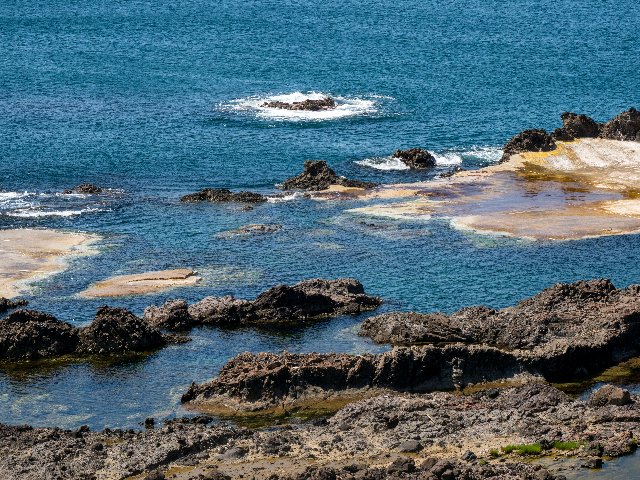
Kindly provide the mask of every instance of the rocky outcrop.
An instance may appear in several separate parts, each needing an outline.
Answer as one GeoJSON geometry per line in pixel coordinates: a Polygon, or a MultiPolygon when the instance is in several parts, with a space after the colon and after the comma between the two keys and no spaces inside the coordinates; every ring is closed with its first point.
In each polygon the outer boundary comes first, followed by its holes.
{"type": "Polygon", "coordinates": [[[182,202],[227,202],[250,203],[263,203],[267,201],[266,197],[260,194],[246,191],[235,193],[227,189],[218,189],[206,188],[200,191],[180,197],[182,202]]]}
{"type": "Polygon", "coordinates": [[[264,102],[260,107],[267,108],[272,108],[292,110],[318,111],[335,109],[337,105],[335,101],[332,97],[324,97],[324,98],[315,100],[309,99],[298,102],[286,102],[278,101],[264,102]]]}
{"type": "Polygon", "coordinates": [[[436,163],[435,157],[426,150],[418,148],[413,148],[405,150],[397,150],[392,156],[399,159],[405,164],[412,169],[426,169],[434,167],[436,163]]]}
{"type": "Polygon", "coordinates": [[[338,185],[346,187],[361,188],[372,188],[376,186],[374,183],[347,179],[343,177],[336,175],[335,171],[328,166],[325,160],[308,160],[304,162],[304,171],[300,174],[284,181],[280,186],[283,190],[296,190],[319,191],[328,189],[331,185],[338,185]]]}
{"type": "Polygon", "coordinates": [[[526,152],[543,152],[555,150],[556,146],[554,139],[548,132],[542,129],[530,129],[517,134],[508,141],[503,148],[503,156],[501,161],[507,161],[511,155],[526,152]]]}
{"type": "Polygon", "coordinates": [[[578,114],[570,112],[564,112],[561,117],[564,126],[555,130],[552,135],[555,140],[564,141],[570,141],[579,138],[587,138],[598,137],[601,126],[591,118],[583,114],[578,114]]]}
{"type": "Polygon", "coordinates": [[[621,113],[603,125],[601,129],[600,136],[607,139],[633,141],[640,141],[640,112],[634,108],[630,108],[629,110],[621,113]]]}
{"type": "Polygon", "coordinates": [[[242,226],[236,229],[231,230],[222,233],[226,236],[233,235],[258,235],[274,233],[281,231],[283,228],[283,226],[279,224],[251,224],[242,226]]]}
{"type": "Polygon", "coordinates": [[[79,330],[79,341],[77,353],[82,354],[105,354],[148,351],[162,347],[166,344],[166,340],[159,331],[148,323],[127,310],[119,308],[113,308],[104,306],[98,309],[95,319],[90,325],[79,330]]]}
{"type": "Polygon", "coordinates": [[[30,360],[68,354],[75,351],[78,341],[78,335],[76,329],[67,323],[58,320],[51,315],[31,310],[18,310],[0,320],[0,359],[11,360],[30,360]]]}
{"type": "Polygon", "coordinates": [[[99,194],[103,192],[102,188],[99,187],[93,184],[87,183],[77,185],[77,186],[71,189],[68,189],[63,192],[65,194],[99,194]]]}
{"type": "Polygon", "coordinates": [[[211,325],[233,327],[250,325],[263,327],[297,325],[331,316],[346,314],[355,314],[377,308],[381,303],[380,298],[367,295],[361,283],[353,279],[342,279],[332,280],[313,279],[303,281],[291,286],[279,285],[262,293],[253,301],[238,299],[232,296],[216,297],[207,297],[197,303],[190,305],[185,313],[184,306],[186,302],[171,301],[161,307],[149,307],[145,312],[145,318],[148,322],[161,328],[174,329],[187,328],[194,325],[211,325]]]}
{"type": "Polygon", "coordinates": [[[8,299],[4,297],[0,297],[0,313],[3,313],[9,310],[25,306],[29,303],[25,300],[14,300],[8,299]]]}

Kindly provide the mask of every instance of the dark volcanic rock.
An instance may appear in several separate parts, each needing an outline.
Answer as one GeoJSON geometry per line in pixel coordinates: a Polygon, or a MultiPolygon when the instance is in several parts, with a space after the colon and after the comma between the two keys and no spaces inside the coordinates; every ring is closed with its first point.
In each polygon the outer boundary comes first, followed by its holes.
{"type": "Polygon", "coordinates": [[[4,297],[0,297],[0,313],[3,313],[9,310],[25,306],[29,303],[25,300],[14,300],[8,299],[4,297]]]}
{"type": "Polygon", "coordinates": [[[144,312],[144,320],[148,322],[152,327],[174,330],[185,330],[191,328],[194,322],[188,311],[188,303],[183,300],[169,300],[162,307],[151,306],[147,307],[144,312]]]}
{"type": "Polygon", "coordinates": [[[267,201],[266,197],[260,194],[252,192],[241,192],[235,193],[227,189],[219,189],[205,188],[202,191],[186,195],[181,198],[181,202],[229,202],[252,203],[263,203],[267,201]]]}
{"type": "Polygon", "coordinates": [[[555,130],[552,135],[555,140],[568,141],[579,138],[592,137],[597,137],[600,132],[600,125],[589,117],[583,114],[577,114],[570,112],[564,112],[561,116],[563,123],[563,127],[555,130]]]}
{"type": "Polygon", "coordinates": [[[373,183],[355,180],[350,180],[336,175],[335,171],[328,166],[325,160],[308,160],[304,162],[304,171],[297,176],[285,180],[280,186],[284,190],[300,190],[319,191],[328,189],[332,185],[339,185],[347,187],[364,188],[372,188],[377,185],[373,183]]]}
{"type": "Polygon", "coordinates": [[[0,358],[9,360],[34,359],[56,356],[73,353],[78,342],[78,336],[75,328],[47,314],[31,310],[18,310],[0,320],[0,358]]]}
{"type": "Polygon", "coordinates": [[[427,151],[419,148],[412,148],[405,150],[397,150],[393,155],[393,157],[398,158],[409,167],[413,169],[425,169],[434,167],[436,163],[434,156],[427,151]]]}
{"type": "Polygon", "coordinates": [[[343,279],[331,280],[313,279],[300,282],[292,286],[282,285],[274,287],[259,295],[254,301],[240,300],[230,296],[222,297],[208,297],[189,307],[189,313],[196,323],[228,326],[251,325],[267,326],[272,325],[280,326],[288,324],[297,324],[329,316],[344,314],[354,314],[375,309],[382,303],[380,299],[365,294],[363,285],[355,279],[343,279]]]}
{"type": "Polygon", "coordinates": [[[315,100],[309,99],[299,102],[293,102],[289,103],[280,101],[264,102],[261,107],[291,110],[300,110],[313,111],[330,110],[336,108],[337,105],[334,99],[330,97],[324,97],[326,98],[315,100]]]}
{"type": "Polygon", "coordinates": [[[630,108],[629,110],[621,113],[603,125],[601,129],[600,136],[604,138],[616,140],[631,140],[640,141],[640,112],[634,108],[630,108]]]}
{"type": "Polygon", "coordinates": [[[544,130],[540,129],[529,129],[531,130],[526,130],[514,136],[505,144],[503,156],[501,161],[507,161],[511,155],[526,152],[538,152],[551,151],[555,149],[556,145],[553,137],[544,130]]]}
{"type": "Polygon", "coordinates": [[[81,354],[104,354],[149,351],[164,346],[166,341],[160,332],[146,322],[127,310],[119,308],[104,307],[99,308],[93,322],[88,326],[80,329],[80,340],[77,351],[81,354]]]}
{"type": "Polygon", "coordinates": [[[65,194],[71,194],[75,193],[82,194],[97,194],[102,193],[103,189],[95,185],[88,183],[84,183],[86,184],[81,184],[77,186],[72,189],[68,189],[63,192],[65,194]]]}

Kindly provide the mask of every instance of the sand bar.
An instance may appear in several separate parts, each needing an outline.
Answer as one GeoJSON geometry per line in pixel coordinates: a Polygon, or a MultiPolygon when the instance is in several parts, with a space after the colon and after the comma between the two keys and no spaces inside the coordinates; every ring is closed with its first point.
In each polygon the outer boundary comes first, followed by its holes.
{"type": "Polygon", "coordinates": [[[180,287],[193,286],[202,279],[191,269],[174,269],[172,270],[155,271],[138,274],[115,276],[95,283],[87,289],[79,294],[82,297],[88,298],[111,297],[149,294],[180,287]]]}
{"type": "Polygon", "coordinates": [[[0,230],[0,295],[9,298],[15,297],[27,292],[31,283],[63,271],[67,268],[69,258],[96,253],[95,249],[91,248],[91,244],[97,241],[99,237],[95,235],[40,229],[12,229],[10,230],[0,230]]]}

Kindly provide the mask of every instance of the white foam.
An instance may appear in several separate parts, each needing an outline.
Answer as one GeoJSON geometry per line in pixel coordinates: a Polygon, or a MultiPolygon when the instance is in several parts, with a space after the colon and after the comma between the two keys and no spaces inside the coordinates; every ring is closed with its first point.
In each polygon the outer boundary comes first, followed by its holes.
{"type": "Polygon", "coordinates": [[[259,118],[295,121],[331,120],[377,112],[376,101],[366,98],[332,96],[336,101],[336,108],[328,110],[311,111],[299,110],[291,110],[263,107],[265,102],[279,101],[288,103],[301,102],[308,99],[313,100],[318,100],[332,95],[320,92],[295,92],[288,94],[265,96],[257,96],[233,100],[229,104],[221,106],[223,110],[254,113],[259,118]]]}
{"type": "Polygon", "coordinates": [[[465,157],[471,157],[482,160],[490,162],[497,162],[501,159],[503,152],[502,147],[492,146],[475,146],[475,145],[460,153],[465,157]]]}
{"type": "Polygon", "coordinates": [[[393,171],[408,170],[410,167],[407,165],[400,159],[396,157],[379,157],[375,158],[369,158],[355,162],[356,164],[378,170],[389,171],[393,171]]]}
{"type": "Polygon", "coordinates": [[[461,155],[453,152],[444,153],[440,154],[436,153],[433,154],[437,165],[449,166],[453,165],[457,165],[461,164],[463,159],[461,155]]]}
{"type": "Polygon", "coordinates": [[[278,196],[267,197],[267,202],[272,203],[278,203],[292,201],[302,198],[304,198],[304,194],[301,192],[294,192],[294,193],[278,196]]]}
{"type": "Polygon", "coordinates": [[[58,211],[52,210],[38,210],[25,208],[27,209],[20,209],[4,213],[5,215],[13,217],[26,218],[56,217],[70,217],[80,215],[87,213],[101,212],[103,210],[95,208],[90,208],[79,210],[62,210],[58,211]]]}

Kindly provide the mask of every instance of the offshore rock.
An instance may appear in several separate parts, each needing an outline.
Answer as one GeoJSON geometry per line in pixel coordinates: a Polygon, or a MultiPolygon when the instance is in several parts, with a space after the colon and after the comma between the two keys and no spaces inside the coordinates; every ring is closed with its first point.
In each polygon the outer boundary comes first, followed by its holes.
{"type": "Polygon", "coordinates": [[[512,137],[505,145],[503,149],[504,152],[501,161],[504,162],[512,155],[525,152],[543,152],[555,150],[556,146],[554,139],[549,133],[542,129],[529,129],[531,130],[526,130],[512,137]]]}
{"type": "Polygon", "coordinates": [[[335,109],[337,105],[335,101],[332,97],[328,96],[317,100],[308,99],[298,102],[286,102],[278,101],[264,102],[260,107],[270,108],[274,108],[290,110],[318,111],[335,109]]]}
{"type": "Polygon", "coordinates": [[[4,297],[0,297],[0,313],[3,313],[9,310],[25,306],[29,303],[25,300],[14,300],[8,299],[4,297]]]}
{"type": "Polygon", "coordinates": [[[143,352],[162,347],[166,344],[166,340],[158,330],[126,309],[108,307],[104,306],[99,308],[93,322],[88,326],[80,329],[79,333],[80,339],[77,350],[78,354],[106,354],[132,352],[143,352]]]}
{"type": "Polygon", "coordinates": [[[338,185],[346,187],[359,188],[374,188],[376,184],[369,182],[347,179],[337,175],[334,170],[330,168],[324,160],[308,160],[304,162],[304,171],[300,174],[284,181],[280,186],[283,190],[300,190],[319,191],[328,189],[331,185],[338,185]]]}
{"type": "Polygon", "coordinates": [[[188,303],[184,300],[169,300],[162,307],[151,306],[147,307],[144,312],[144,320],[154,327],[159,328],[165,328],[171,330],[185,330],[191,328],[194,323],[193,319],[188,311],[188,303]]]}
{"type": "Polygon", "coordinates": [[[426,169],[434,167],[436,163],[435,157],[427,151],[419,148],[413,148],[405,150],[397,150],[392,156],[401,160],[401,161],[412,169],[426,169]]]}
{"type": "Polygon", "coordinates": [[[93,184],[87,183],[78,185],[71,189],[64,190],[63,194],[99,194],[103,192],[102,188],[99,187],[93,184]]]}
{"type": "Polygon", "coordinates": [[[600,136],[607,139],[633,141],[640,141],[640,112],[634,108],[630,108],[629,110],[621,113],[603,125],[601,129],[600,136]]]}
{"type": "Polygon", "coordinates": [[[599,137],[601,125],[586,115],[569,112],[565,112],[560,115],[563,122],[563,127],[555,130],[552,135],[555,140],[566,141],[570,141],[574,139],[589,137],[587,138],[599,137]]]}
{"type": "Polygon", "coordinates": [[[13,360],[34,359],[64,355],[74,352],[78,341],[78,335],[76,329],[67,323],[58,320],[51,315],[31,310],[18,310],[0,320],[0,359],[13,360]]]}
{"type": "Polygon", "coordinates": [[[291,286],[279,285],[264,292],[252,301],[237,299],[231,296],[219,297],[208,297],[190,306],[188,311],[196,324],[204,324],[226,326],[257,325],[262,326],[274,326],[295,325],[331,316],[346,314],[354,314],[375,309],[382,303],[380,298],[367,295],[361,283],[354,279],[333,280],[313,279],[303,281],[291,286]]]}
{"type": "Polygon", "coordinates": [[[227,189],[218,189],[206,188],[200,191],[180,197],[182,202],[228,202],[251,203],[263,203],[267,201],[266,197],[260,194],[246,191],[235,193],[227,189]]]}

